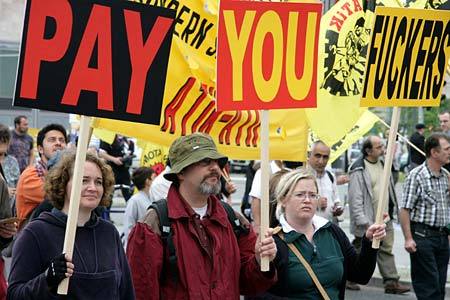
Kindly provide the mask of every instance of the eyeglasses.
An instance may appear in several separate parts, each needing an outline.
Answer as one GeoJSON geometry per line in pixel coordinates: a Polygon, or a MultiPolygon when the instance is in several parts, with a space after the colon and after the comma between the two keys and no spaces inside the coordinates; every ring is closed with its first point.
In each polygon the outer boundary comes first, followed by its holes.
{"type": "Polygon", "coordinates": [[[300,201],[304,201],[308,198],[310,200],[318,200],[320,197],[321,196],[316,193],[309,192],[303,191],[297,191],[299,192],[294,192],[292,196],[300,200],[300,201]]]}
{"type": "Polygon", "coordinates": [[[219,160],[215,159],[206,158],[202,160],[197,163],[198,165],[203,166],[209,166],[210,164],[214,162],[218,163],[218,161],[219,160]]]}

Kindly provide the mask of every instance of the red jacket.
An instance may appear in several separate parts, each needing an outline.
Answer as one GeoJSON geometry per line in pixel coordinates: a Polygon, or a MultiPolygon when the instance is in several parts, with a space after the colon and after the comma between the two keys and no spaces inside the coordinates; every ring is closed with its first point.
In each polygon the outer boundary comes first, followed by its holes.
{"type": "MultiPolygon", "coordinates": [[[[160,276],[163,265],[163,246],[159,235],[154,232],[150,226],[145,223],[137,223],[130,234],[127,249],[127,254],[132,273],[137,300],[152,299],[189,299],[196,300],[209,299],[232,300],[239,299],[239,294],[255,294],[266,290],[276,282],[276,273],[272,265],[270,272],[262,273],[255,258],[254,248],[256,240],[256,236],[252,229],[248,235],[243,235],[237,240],[225,211],[216,197],[212,196],[208,199],[208,213],[202,220],[202,224],[212,242],[212,258],[207,254],[198,241],[198,236],[191,219],[195,217],[193,211],[173,185],[168,192],[168,206],[169,216],[172,220],[173,239],[176,251],[179,276],[175,283],[171,278],[169,272],[165,272],[166,277],[161,283],[160,276]]],[[[164,267],[168,268],[168,261],[164,267]]]]}

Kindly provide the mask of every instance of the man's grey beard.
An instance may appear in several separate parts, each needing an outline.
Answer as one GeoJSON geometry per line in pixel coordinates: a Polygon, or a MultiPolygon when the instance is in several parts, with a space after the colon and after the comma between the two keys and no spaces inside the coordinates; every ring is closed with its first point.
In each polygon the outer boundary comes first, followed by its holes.
{"type": "Polygon", "coordinates": [[[200,185],[199,188],[199,192],[202,194],[206,195],[219,194],[221,190],[221,184],[220,180],[215,184],[208,184],[205,179],[200,185]]]}

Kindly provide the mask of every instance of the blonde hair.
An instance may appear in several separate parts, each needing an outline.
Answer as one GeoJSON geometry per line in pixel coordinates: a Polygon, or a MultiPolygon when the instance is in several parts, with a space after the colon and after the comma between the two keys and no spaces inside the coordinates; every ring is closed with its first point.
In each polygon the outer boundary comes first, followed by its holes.
{"type": "Polygon", "coordinates": [[[291,195],[295,187],[300,180],[304,180],[308,179],[313,180],[317,191],[318,191],[318,188],[315,176],[306,168],[300,168],[291,171],[283,175],[280,180],[276,188],[275,193],[275,197],[277,204],[275,214],[276,217],[279,221],[281,215],[286,211],[282,205],[283,200],[287,197],[291,195]]]}

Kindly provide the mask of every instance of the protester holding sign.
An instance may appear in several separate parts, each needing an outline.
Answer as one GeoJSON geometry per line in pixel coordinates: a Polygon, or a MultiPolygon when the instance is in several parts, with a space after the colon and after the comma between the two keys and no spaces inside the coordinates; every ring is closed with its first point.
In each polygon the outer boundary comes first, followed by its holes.
{"type": "Polygon", "coordinates": [[[215,196],[220,190],[220,171],[227,161],[227,157],[219,153],[211,137],[201,133],[195,133],[190,135],[179,137],[169,149],[169,158],[172,167],[164,177],[172,182],[166,200],[155,202],[147,213],[142,223],[138,222],[130,234],[127,250],[127,255],[131,266],[137,299],[141,300],[148,299],[238,299],[240,294],[245,294],[261,292],[273,283],[276,277],[274,266],[267,272],[260,272],[259,262],[261,257],[268,257],[270,261],[275,258],[276,250],[270,229],[260,243],[256,243],[256,235],[252,229],[240,226],[235,212],[226,203],[222,202],[215,196]]]}
{"type": "Polygon", "coordinates": [[[375,269],[377,250],[371,248],[371,239],[376,238],[383,238],[385,234],[385,225],[371,225],[364,234],[361,253],[358,255],[343,231],[336,225],[322,217],[315,215],[319,199],[318,189],[316,178],[308,171],[304,169],[296,169],[282,176],[275,192],[277,201],[276,216],[279,221],[280,226],[275,229],[276,234],[275,239],[278,251],[275,261],[278,278],[277,284],[270,289],[270,293],[285,298],[294,299],[344,299],[346,278],[364,284],[369,281],[375,269]],[[314,282],[313,276],[318,278],[317,282],[314,282]]]}
{"type": "Polygon", "coordinates": [[[114,180],[111,169],[103,161],[88,153],[86,159],[82,184],[75,249],[72,261],[62,253],[72,183],[75,154],[71,153],[64,156],[56,166],[52,168],[46,178],[45,187],[46,194],[55,208],[50,212],[45,212],[38,218],[30,222],[23,230],[16,242],[13,249],[13,256],[8,291],[8,299],[59,299],[56,295],[57,286],[65,277],[71,277],[68,293],[68,299],[134,299],[134,294],[129,267],[122,246],[118,232],[112,224],[97,217],[93,212],[95,208],[108,200],[113,189],[114,180]]]}

